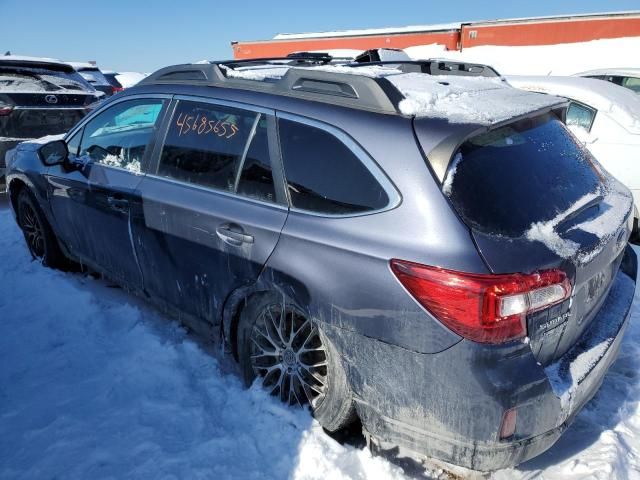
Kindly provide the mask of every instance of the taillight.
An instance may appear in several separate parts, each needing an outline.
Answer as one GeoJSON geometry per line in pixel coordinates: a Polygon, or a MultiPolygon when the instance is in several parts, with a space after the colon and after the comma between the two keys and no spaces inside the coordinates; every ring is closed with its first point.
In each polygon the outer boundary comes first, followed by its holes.
{"type": "Polygon", "coordinates": [[[13,107],[11,106],[4,105],[0,104],[0,116],[7,116],[11,114],[13,110],[13,107]]]}
{"type": "Polygon", "coordinates": [[[115,94],[124,90],[124,88],[120,87],[118,87],[112,86],[112,94],[115,94]]]}
{"type": "Polygon", "coordinates": [[[419,303],[446,326],[462,337],[481,343],[501,343],[526,336],[526,314],[549,307],[563,301],[571,296],[571,284],[565,273],[556,269],[530,274],[476,274],[455,271],[395,259],[391,261],[391,269],[402,284],[419,303]]]}

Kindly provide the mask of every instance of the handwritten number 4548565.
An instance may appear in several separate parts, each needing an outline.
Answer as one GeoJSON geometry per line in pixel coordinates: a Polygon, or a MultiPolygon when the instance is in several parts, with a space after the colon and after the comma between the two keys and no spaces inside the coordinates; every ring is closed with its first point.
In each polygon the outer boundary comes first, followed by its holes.
{"type": "Polygon", "coordinates": [[[206,116],[198,114],[195,117],[181,112],[175,124],[179,129],[179,136],[185,135],[190,133],[194,133],[198,135],[205,135],[211,133],[215,135],[229,139],[236,135],[239,130],[235,124],[226,121],[218,120],[208,120],[206,116]]]}

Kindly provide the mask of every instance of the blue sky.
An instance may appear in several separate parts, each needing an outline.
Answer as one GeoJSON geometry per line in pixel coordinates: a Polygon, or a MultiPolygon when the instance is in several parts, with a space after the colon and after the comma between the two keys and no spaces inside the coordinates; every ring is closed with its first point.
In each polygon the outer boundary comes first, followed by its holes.
{"type": "Polygon", "coordinates": [[[364,2],[351,2],[344,0],[322,0],[315,2],[300,0],[271,1],[235,0],[138,0],[81,1],[77,0],[0,0],[0,55],[9,50],[15,54],[42,56],[79,61],[96,60],[103,69],[151,71],[166,65],[206,59],[222,59],[232,57],[230,45],[231,40],[266,39],[283,32],[300,32],[426,24],[456,21],[610,11],[639,10],[638,0],[621,0],[507,1],[467,0],[447,1],[371,0],[364,2]]]}

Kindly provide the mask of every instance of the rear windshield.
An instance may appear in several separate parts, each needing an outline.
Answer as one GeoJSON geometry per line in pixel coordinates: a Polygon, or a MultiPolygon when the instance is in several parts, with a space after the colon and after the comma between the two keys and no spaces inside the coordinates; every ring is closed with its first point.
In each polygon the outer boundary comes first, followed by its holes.
{"type": "Polygon", "coordinates": [[[103,74],[99,69],[83,69],[78,71],[81,76],[91,84],[94,85],[106,86],[110,86],[110,84],[103,74]]]}
{"type": "Polygon", "coordinates": [[[0,92],[58,92],[66,90],[77,91],[93,91],[93,89],[80,75],[75,72],[71,73],[42,69],[0,69],[0,92]]]}
{"type": "Polygon", "coordinates": [[[110,84],[112,86],[118,88],[122,88],[122,85],[118,80],[115,73],[103,73],[104,76],[110,84]]]}
{"type": "Polygon", "coordinates": [[[486,233],[517,237],[522,236],[534,222],[552,219],[559,213],[567,210],[583,196],[598,191],[601,179],[588,153],[567,130],[561,121],[550,113],[536,118],[519,121],[474,137],[463,144],[450,163],[443,185],[443,189],[462,218],[471,228],[486,233]]]}

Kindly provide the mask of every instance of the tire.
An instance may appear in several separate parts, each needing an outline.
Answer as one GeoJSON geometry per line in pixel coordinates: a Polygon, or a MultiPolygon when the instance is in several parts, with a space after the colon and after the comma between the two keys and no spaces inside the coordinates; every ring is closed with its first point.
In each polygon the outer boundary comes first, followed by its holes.
{"type": "Polygon", "coordinates": [[[17,215],[18,223],[22,231],[30,253],[35,260],[39,260],[46,266],[53,268],[66,268],[67,261],[59,246],[55,235],[32,194],[26,188],[22,188],[18,195],[17,202],[17,215]]]}
{"type": "Polygon", "coordinates": [[[334,432],[346,426],[356,418],[352,394],[337,351],[326,336],[315,323],[307,319],[302,311],[290,303],[284,303],[282,297],[270,294],[253,296],[241,313],[236,334],[238,358],[244,381],[248,388],[259,376],[262,387],[288,405],[309,406],[313,415],[326,430],[334,432]],[[285,315],[280,315],[284,309],[285,315]]]}

